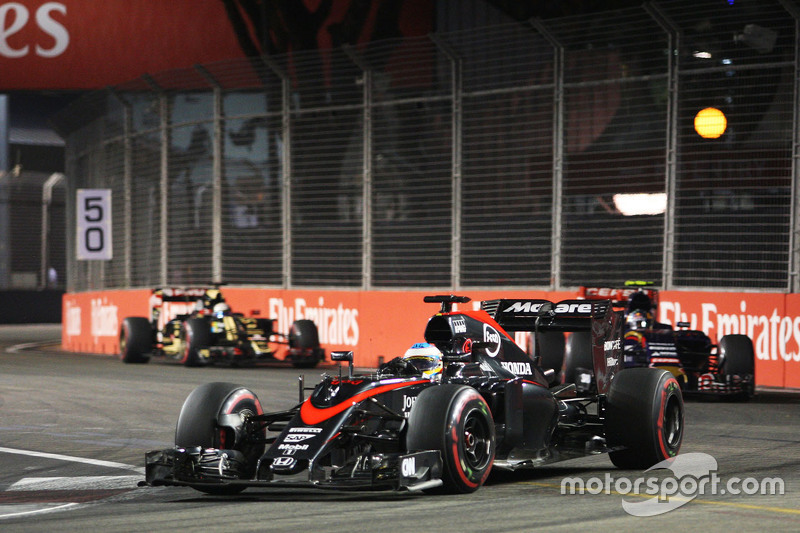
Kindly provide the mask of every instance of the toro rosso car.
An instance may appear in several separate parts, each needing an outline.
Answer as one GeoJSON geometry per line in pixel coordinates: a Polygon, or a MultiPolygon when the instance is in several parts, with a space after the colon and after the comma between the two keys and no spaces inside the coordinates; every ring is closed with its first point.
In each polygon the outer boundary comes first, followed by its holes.
{"type": "MultiPolygon", "coordinates": [[[[624,366],[661,368],[670,371],[676,378],[685,392],[746,399],[754,394],[754,351],[751,339],[745,335],[735,334],[723,336],[716,346],[703,331],[691,330],[688,322],[679,322],[674,326],[654,320],[658,309],[658,290],[653,288],[649,282],[627,282],[625,288],[599,287],[580,287],[580,298],[611,300],[614,307],[621,310],[625,314],[624,347],[624,366]]],[[[590,341],[584,333],[567,337],[563,370],[564,380],[577,382],[579,387],[588,386],[592,382],[590,361],[587,353],[590,341]]]]}
{"type": "Polygon", "coordinates": [[[425,343],[409,351],[411,356],[394,358],[373,373],[353,374],[353,352],[332,352],[332,360],[349,362],[348,374],[325,375],[306,399],[300,382],[300,403],[287,411],[264,413],[256,393],[240,385],[216,382],[200,386],[186,398],[177,421],[175,447],[146,453],[146,484],[188,486],[210,494],[236,493],[248,487],[314,487],[318,488],[466,492],[478,490],[493,468],[514,469],[607,452],[613,464],[625,468],[645,468],[677,454],[682,443],[684,408],[680,387],[671,373],[657,368],[622,369],[621,316],[607,301],[492,300],[483,302],[479,311],[455,311],[452,304],[469,302],[467,296],[427,296],[424,301],[441,304],[440,311],[430,318],[424,332],[425,343]],[[547,331],[580,331],[589,333],[596,388],[591,394],[579,394],[574,385],[551,384],[552,373],[541,370],[538,354],[531,357],[509,335],[515,331],[530,331],[534,336],[547,331]]]}
{"type": "Polygon", "coordinates": [[[126,317],[121,325],[119,341],[121,360],[126,363],[146,363],[154,355],[189,366],[202,366],[214,363],[237,365],[251,364],[260,361],[280,360],[273,345],[287,345],[282,358],[297,367],[313,367],[324,358],[325,351],[320,347],[317,326],[310,320],[294,320],[288,335],[274,332],[275,320],[245,316],[231,311],[218,288],[195,288],[159,288],[154,290],[150,299],[151,311],[150,317],[126,317]]]}

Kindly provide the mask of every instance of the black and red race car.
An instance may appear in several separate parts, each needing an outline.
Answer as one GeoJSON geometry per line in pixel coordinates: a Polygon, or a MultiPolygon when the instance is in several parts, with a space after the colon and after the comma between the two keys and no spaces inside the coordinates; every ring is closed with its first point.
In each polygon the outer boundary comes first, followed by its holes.
{"type": "Polygon", "coordinates": [[[287,335],[274,331],[275,319],[248,317],[232,311],[223,297],[219,287],[172,287],[154,289],[150,299],[151,310],[150,317],[126,317],[120,328],[119,344],[121,358],[124,363],[147,363],[152,356],[161,356],[166,360],[190,366],[203,366],[211,364],[248,365],[258,362],[286,360],[296,367],[314,367],[325,358],[325,350],[320,346],[317,327],[312,320],[295,320],[287,335]],[[276,352],[275,345],[286,346],[281,355],[276,352]]]}
{"type": "MultiPolygon", "coordinates": [[[[747,399],[753,396],[755,380],[754,376],[755,358],[752,340],[748,336],[740,334],[725,334],[716,345],[703,331],[693,330],[688,322],[678,322],[675,326],[657,321],[659,294],[649,281],[630,281],[621,287],[580,287],[579,298],[589,300],[611,300],[613,306],[625,314],[625,327],[623,335],[625,368],[640,367],[662,368],[672,373],[686,393],[741,399],[747,399]]],[[[585,333],[576,333],[566,339],[561,380],[575,383],[580,387],[592,387],[590,340],[585,333]]]]}
{"type": "Polygon", "coordinates": [[[265,413],[256,394],[243,386],[218,382],[201,385],[187,397],[178,418],[174,448],[146,453],[146,484],[188,486],[210,494],[236,493],[248,487],[301,487],[466,492],[478,490],[493,468],[516,469],[607,452],[615,465],[625,468],[645,468],[677,454],[683,438],[684,405],[680,387],[670,372],[653,368],[622,369],[622,315],[612,309],[610,301],[571,300],[555,303],[543,300],[503,299],[482,302],[480,310],[453,311],[453,304],[469,302],[467,297],[444,295],[424,297],[426,302],[441,304],[440,310],[428,320],[423,337],[441,353],[441,374],[429,377],[409,359],[396,357],[373,373],[353,374],[352,352],[332,352],[332,360],[349,362],[348,374],[326,375],[305,399],[301,380],[299,404],[285,411],[265,413]],[[578,331],[589,332],[596,388],[592,393],[579,394],[574,384],[554,384],[552,372],[543,372],[536,354],[532,357],[512,340],[514,331],[531,331],[534,337],[548,331],[578,331]]]}

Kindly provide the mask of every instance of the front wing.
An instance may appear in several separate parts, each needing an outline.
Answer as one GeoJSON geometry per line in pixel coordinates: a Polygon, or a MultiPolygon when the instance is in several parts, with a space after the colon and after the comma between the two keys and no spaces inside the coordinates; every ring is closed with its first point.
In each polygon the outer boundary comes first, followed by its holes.
{"type": "Polygon", "coordinates": [[[189,448],[177,447],[173,449],[150,451],[145,455],[145,467],[146,483],[153,486],[186,486],[210,492],[224,492],[224,488],[263,487],[282,487],[351,490],[380,490],[417,491],[431,489],[442,485],[442,461],[440,452],[431,450],[408,453],[370,455],[354,465],[337,469],[316,467],[309,465],[293,475],[277,474],[273,468],[257,468],[258,474],[254,477],[245,475],[246,463],[244,456],[236,450],[189,448]]]}

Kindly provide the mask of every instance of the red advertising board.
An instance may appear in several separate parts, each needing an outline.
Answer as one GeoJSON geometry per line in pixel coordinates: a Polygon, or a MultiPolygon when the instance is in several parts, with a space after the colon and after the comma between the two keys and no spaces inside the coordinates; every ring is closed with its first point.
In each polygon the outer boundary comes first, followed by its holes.
{"type": "MultiPolygon", "coordinates": [[[[57,89],[62,90],[90,90],[121,84],[138,78],[147,73],[151,74],[245,57],[222,0],[21,0],[0,2],[0,91],[57,89]]],[[[379,9],[384,3],[367,4],[369,10],[355,39],[359,44],[382,36],[374,33],[380,25],[375,18],[382,15],[404,36],[422,36],[432,32],[433,5],[425,0],[408,0],[396,11],[379,9]]],[[[318,28],[315,45],[321,49],[333,46],[330,27],[352,21],[351,10],[364,10],[364,4],[348,0],[334,0],[318,28]]],[[[302,0],[310,20],[322,8],[318,0],[302,0]]],[[[286,33],[285,54],[292,51],[291,24],[276,30],[286,33]]],[[[255,38],[253,28],[248,26],[249,38],[255,38]]]]}
{"type": "Polygon", "coordinates": [[[93,89],[125,82],[143,74],[242,56],[236,37],[227,18],[223,2],[203,0],[171,0],[167,2],[156,2],[152,0],[105,0],[101,2],[89,0],[18,0],[10,3],[0,0],[0,69],[3,73],[0,90],[75,89],[93,89]]]}
{"type": "MultiPolygon", "coordinates": [[[[222,291],[234,310],[245,314],[278,319],[277,331],[287,331],[293,320],[310,318],[318,325],[321,343],[327,350],[354,350],[356,365],[374,368],[381,359],[386,360],[402,354],[411,344],[421,341],[427,320],[437,311],[435,304],[425,304],[421,299],[432,291],[334,291],[278,290],[227,287],[222,291]]],[[[800,294],[733,293],[660,291],[659,320],[668,323],[685,321],[704,331],[716,342],[723,334],[744,333],[753,339],[756,355],[756,381],[759,386],[800,388],[800,294]]],[[[64,298],[62,344],[68,351],[117,354],[119,325],[126,316],[149,316],[150,290],[131,290],[66,294],[64,298]]],[[[474,300],[465,306],[476,306],[480,300],[505,297],[544,298],[553,301],[576,297],[574,293],[533,291],[461,291],[474,300]]]]}

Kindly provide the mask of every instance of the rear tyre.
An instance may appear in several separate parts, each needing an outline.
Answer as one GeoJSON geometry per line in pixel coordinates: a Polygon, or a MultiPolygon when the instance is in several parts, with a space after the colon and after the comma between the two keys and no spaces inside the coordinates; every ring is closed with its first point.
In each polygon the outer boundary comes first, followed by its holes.
{"type": "Polygon", "coordinates": [[[320,347],[318,330],[315,323],[311,320],[294,320],[289,335],[289,342],[290,354],[292,358],[292,365],[297,368],[311,368],[316,367],[318,363],[322,358],[322,350],[320,347]]]}
{"type": "Polygon", "coordinates": [[[567,337],[566,341],[563,368],[563,383],[576,383],[577,375],[577,368],[593,371],[592,345],[590,332],[578,331],[580,332],[573,332],[567,337]]]}
{"type": "Polygon", "coordinates": [[[495,428],[490,409],[481,395],[474,388],[464,385],[445,384],[424,389],[418,396],[410,412],[406,438],[407,448],[410,452],[425,450],[439,450],[443,461],[442,482],[444,491],[454,493],[468,493],[477,490],[486,480],[491,470],[496,450],[495,428]]]}
{"type": "Polygon", "coordinates": [[[182,345],[180,362],[188,367],[202,366],[203,362],[200,351],[208,348],[210,341],[210,332],[208,323],[204,319],[198,318],[189,318],[183,324],[181,330],[182,345]]]}
{"type": "Polygon", "coordinates": [[[153,331],[150,323],[145,317],[127,317],[123,321],[120,331],[120,337],[119,342],[121,359],[125,363],[130,363],[135,364],[148,362],[153,348],[153,331]]]}
{"type": "Polygon", "coordinates": [[[719,345],[719,367],[722,374],[728,376],[737,376],[742,377],[749,376],[750,380],[748,384],[744,385],[744,389],[741,396],[742,399],[748,399],[752,397],[754,392],[754,376],[755,360],[754,349],[752,341],[747,335],[738,334],[724,335],[720,340],[719,345]]]}
{"type": "Polygon", "coordinates": [[[678,454],[682,442],[684,422],[684,404],[679,384],[670,372],[653,368],[629,368],[617,373],[608,393],[606,408],[606,432],[607,444],[611,447],[625,446],[620,450],[610,452],[611,462],[619,468],[632,469],[644,469],[678,454]]]}
{"type": "MultiPolygon", "coordinates": [[[[253,436],[247,432],[247,421],[250,417],[264,413],[256,394],[248,389],[232,383],[214,382],[202,385],[193,390],[183,404],[176,427],[175,438],[175,445],[184,448],[199,446],[203,448],[234,449],[244,454],[247,459],[249,475],[255,472],[257,462],[264,450],[264,442],[253,442],[253,436]]],[[[210,494],[234,494],[242,491],[245,487],[232,487],[228,486],[212,487],[205,486],[197,489],[210,494]]],[[[263,429],[259,434],[255,435],[256,439],[264,439],[263,429]]]]}

